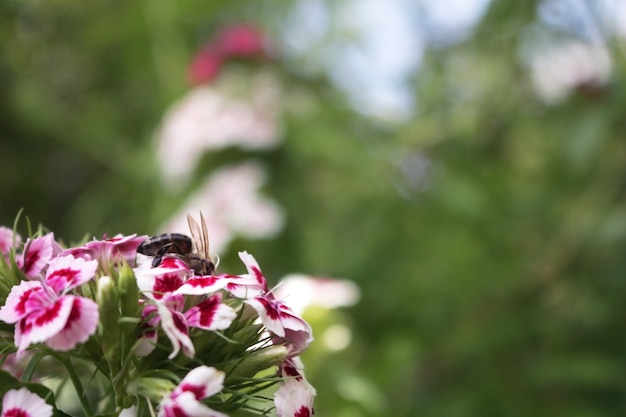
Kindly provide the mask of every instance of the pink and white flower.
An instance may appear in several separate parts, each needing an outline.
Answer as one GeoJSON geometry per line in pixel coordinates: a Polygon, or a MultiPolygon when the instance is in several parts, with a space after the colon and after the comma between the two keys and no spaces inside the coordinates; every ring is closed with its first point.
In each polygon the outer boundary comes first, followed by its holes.
{"type": "Polygon", "coordinates": [[[314,414],[313,405],[313,401],[316,394],[316,389],[305,379],[303,371],[303,366],[298,357],[287,359],[279,368],[279,375],[285,378],[274,396],[274,401],[276,408],[277,417],[309,417],[314,414]]]}
{"type": "Polygon", "coordinates": [[[17,264],[27,277],[33,279],[41,277],[44,270],[51,259],[62,252],[62,248],[54,239],[53,233],[49,233],[41,237],[33,239],[28,239],[25,245],[24,253],[17,257],[17,264]]]}
{"type": "Polygon", "coordinates": [[[165,397],[161,402],[158,417],[228,417],[227,415],[211,409],[200,402],[202,400],[212,396],[218,393],[223,389],[224,373],[214,368],[202,365],[192,369],[172,392],[169,396],[165,397]]]}
{"type": "MultiPolygon", "coordinates": [[[[295,313],[283,302],[275,299],[271,292],[263,291],[258,295],[245,301],[249,305],[256,310],[262,323],[272,334],[275,343],[286,343],[292,350],[291,355],[294,356],[306,349],[313,339],[312,330],[309,324],[295,313]]],[[[254,257],[246,252],[240,252],[239,255],[241,259],[247,267],[249,275],[255,278],[259,285],[266,287],[266,279],[254,257]]]]}
{"type": "Polygon", "coordinates": [[[145,264],[134,269],[137,280],[138,288],[149,298],[158,300],[178,290],[187,280],[193,273],[187,264],[179,258],[164,255],[158,267],[152,268],[145,264]]]}
{"type": "MultiPolygon", "coordinates": [[[[19,378],[28,363],[31,382],[47,376],[34,355],[52,353],[68,370],[62,377],[79,389],[92,381],[96,374],[72,373],[73,359],[78,357],[104,371],[97,379],[109,380],[106,398],[83,404],[86,413],[103,409],[104,404],[122,404],[126,409],[117,412],[128,417],[136,416],[138,409],[132,403],[144,405],[160,417],[228,417],[224,412],[251,403],[261,411],[261,404],[273,400],[267,394],[269,371],[279,365],[275,403],[279,416],[307,417],[312,413],[311,403],[315,393],[298,366],[297,355],[312,339],[310,327],[267,288],[267,281],[256,260],[246,252],[238,253],[247,271],[239,275],[224,274],[196,275],[182,256],[170,253],[158,257],[136,256],[136,250],[146,237],[118,235],[110,239],[96,240],[65,250],[56,242],[52,233],[29,239],[24,245],[11,229],[0,227],[0,276],[8,278],[0,307],[0,319],[13,335],[15,348],[8,346],[0,356],[4,369],[19,378]],[[222,361],[238,365],[232,378],[226,378],[225,373],[205,364],[221,367],[222,361]],[[10,254],[16,262],[1,262],[10,254]],[[209,351],[221,352],[218,358],[209,351]],[[247,378],[244,385],[239,378],[247,378]]],[[[47,417],[56,414],[56,405],[47,397],[41,398],[26,388],[9,390],[0,388],[0,417],[47,417]]],[[[59,409],[66,409],[65,400],[56,395],[59,409]]]]}
{"type": "Polygon", "coordinates": [[[181,349],[187,357],[193,358],[195,354],[195,349],[192,341],[189,335],[189,326],[184,316],[181,312],[184,305],[184,297],[173,295],[160,302],[156,303],[158,314],[158,319],[164,332],[172,343],[173,349],[168,358],[172,359],[176,357],[181,349]]]}
{"type": "Polygon", "coordinates": [[[219,290],[224,289],[228,291],[231,295],[237,298],[246,299],[254,297],[267,290],[267,283],[253,257],[246,252],[241,252],[238,254],[248,269],[248,274],[239,275],[223,274],[207,276],[195,276],[188,279],[174,292],[178,294],[193,295],[201,295],[213,293],[219,290]]]}
{"type": "Polygon", "coordinates": [[[69,249],[61,253],[61,256],[69,254],[73,256],[90,260],[94,259],[98,261],[100,265],[106,265],[115,264],[124,261],[130,265],[134,265],[138,246],[148,237],[146,235],[138,236],[134,234],[126,236],[119,234],[111,238],[100,240],[93,240],[88,242],[83,246],[69,249]]]}
{"type": "Polygon", "coordinates": [[[199,328],[210,331],[223,330],[228,328],[237,315],[234,309],[227,305],[222,303],[223,298],[221,293],[217,293],[212,296],[207,298],[185,312],[185,317],[189,326],[199,328]]]}
{"type": "Polygon", "coordinates": [[[0,310],[0,320],[10,323],[16,323],[14,337],[18,358],[30,344],[44,342],[53,349],[64,351],[70,350],[79,343],[85,342],[96,330],[99,318],[98,306],[92,299],[68,294],[71,290],[89,281],[94,275],[97,268],[97,261],[87,261],[70,255],[53,259],[47,266],[45,279],[37,281],[24,281],[13,287],[7,298],[5,305],[0,310]]]}
{"type": "Polygon", "coordinates": [[[272,335],[272,339],[275,344],[285,343],[291,350],[291,356],[295,356],[307,348],[313,340],[312,330],[310,326],[306,321],[295,314],[286,304],[279,300],[275,300],[271,294],[265,294],[247,300],[244,302],[256,310],[262,323],[272,335]]]}
{"type": "Polygon", "coordinates": [[[41,397],[31,392],[26,388],[21,388],[17,390],[14,389],[7,391],[3,397],[2,404],[2,413],[0,417],[47,417],[53,415],[53,407],[45,402],[41,397]]]}
{"type": "MultiPolygon", "coordinates": [[[[148,318],[148,324],[153,328],[160,325],[174,348],[168,357],[172,359],[177,356],[181,349],[186,357],[193,357],[196,352],[189,334],[189,327],[195,327],[210,331],[224,330],[230,326],[237,314],[233,308],[222,303],[222,293],[217,293],[200,302],[183,313],[185,298],[179,294],[170,294],[152,304],[146,305],[143,311],[143,316],[148,318]]],[[[149,330],[142,336],[144,341],[141,345],[138,354],[145,356],[153,350],[157,342],[158,336],[155,331],[149,330]]]]}
{"type": "MultiPolygon", "coordinates": [[[[164,256],[158,267],[151,267],[151,262],[146,262],[134,269],[139,289],[149,298],[158,300],[170,294],[191,295],[208,295],[224,289],[228,291],[234,296],[240,298],[249,298],[257,295],[267,287],[264,278],[255,274],[234,275],[226,274],[196,276],[184,261],[176,257],[164,256]]],[[[242,256],[252,257],[244,252],[242,256]]],[[[253,258],[251,262],[256,263],[253,258]]]]}
{"type": "Polygon", "coordinates": [[[243,251],[238,253],[240,259],[246,267],[249,276],[255,280],[259,290],[263,291],[267,291],[267,281],[262,272],[258,263],[254,257],[245,251],[243,251]]]}
{"type": "Polygon", "coordinates": [[[21,243],[21,237],[19,234],[15,234],[12,229],[0,225],[0,254],[4,256],[7,260],[11,249],[16,249],[21,243]]]}

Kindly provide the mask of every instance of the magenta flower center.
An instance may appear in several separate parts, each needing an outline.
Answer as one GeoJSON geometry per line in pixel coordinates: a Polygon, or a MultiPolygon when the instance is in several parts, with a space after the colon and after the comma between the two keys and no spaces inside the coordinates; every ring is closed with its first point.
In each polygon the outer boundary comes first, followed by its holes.
{"type": "Polygon", "coordinates": [[[17,408],[13,408],[4,412],[3,415],[7,417],[31,417],[30,415],[21,409],[17,408]]]}

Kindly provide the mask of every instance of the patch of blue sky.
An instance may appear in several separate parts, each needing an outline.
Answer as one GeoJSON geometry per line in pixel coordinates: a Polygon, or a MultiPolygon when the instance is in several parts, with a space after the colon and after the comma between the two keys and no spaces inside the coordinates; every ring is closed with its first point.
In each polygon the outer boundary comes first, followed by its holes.
{"type": "Polygon", "coordinates": [[[309,71],[325,71],[337,87],[346,92],[351,102],[359,112],[390,121],[404,121],[413,115],[418,102],[410,83],[410,78],[419,67],[425,50],[430,46],[461,41],[481,18],[491,0],[349,0],[339,3],[328,0],[299,0],[292,10],[283,34],[288,53],[305,63],[309,71]]]}

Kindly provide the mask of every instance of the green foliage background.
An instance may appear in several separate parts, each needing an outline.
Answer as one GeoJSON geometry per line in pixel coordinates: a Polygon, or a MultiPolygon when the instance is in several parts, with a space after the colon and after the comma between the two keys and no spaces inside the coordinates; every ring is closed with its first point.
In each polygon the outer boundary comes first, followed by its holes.
{"type": "MultiPolygon", "coordinates": [[[[234,241],[231,252],[244,249],[254,254],[268,276],[274,279],[293,271],[350,278],[360,285],[363,297],[355,308],[331,313],[313,312],[310,318],[318,335],[335,320],[351,324],[354,340],[347,350],[334,353],[315,343],[304,359],[309,377],[318,390],[317,416],[476,416],[590,417],[626,415],[626,258],[626,99],[624,41],[608,40],[614,64],[611,83],[593,91],[580,88],[559,104],[545,105],[533,94],[527,69],[519,62],[518,50],[521,34],[537,21],[537,1],[494,0],[471,36],[461,42],[429,49],[413,80],[419,113],[407,123],[389,124],[357,114],[324,75],[305,76],[298,62],[277,61],[270,65],[289,91],[307,99],[306,112],[285,112],[286,137],[283,146],[258,156],[268,165],[271,180],[265,192],[280,202],[288,214],[286,228],[274,241],[234,241]],[[430,161],[425,187],[418,190],[402,168],[418,158],[430,161]]],[[[105,233],[151,233],[180,200],[165,198],[154,157],[152,136],[166,108],[186,91],[186,66],[197,48],[218,28],[231,22],[252,21],[275,33],[280,29],[293,2],[119,1],[85,2],[74,0],[30,1],[4,0],[0,5],[0,223],[10,226],[21,207],[33,223],[43,223],[67,242],[105,233]]],[[[203,166],[207,171],[232,157],[228,151],[206,156],[203,166]]],[[[233,255],[223,254],[224,268],[240,268],[233,255]]]]}

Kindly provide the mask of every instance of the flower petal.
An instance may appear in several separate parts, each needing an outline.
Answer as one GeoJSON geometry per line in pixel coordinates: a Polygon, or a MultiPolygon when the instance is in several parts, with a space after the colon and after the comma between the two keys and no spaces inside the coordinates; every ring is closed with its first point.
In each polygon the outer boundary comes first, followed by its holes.
{"type": "Polygon", "coordinates": [[[156,327],[160,322],[160,318],[158,315],[158,307],[152,304],[146,304],[142,311],[142,318],[147,321],[142,324],[142,331],[138,342],[135,348],[135,354],[139,356],[146,356],[152,352],[156,346],[158,339],[158,335],[156,327]]]}
{"type": "Polygon", "coordinates": [[[193,392],[196,399],[200,400],[207,398],[220,392],[223,388],[223,383],[225,376],[224,372],[217,370],[216,368],[202,365],[193,369],[185,376],[181,382],[175,389],[171,396],[175,397],[186,391],[193,392]]]}
{"type": "Polygon", "coordinates": [[[189,336],[188,326],[182,313],[171,310],[165,303],[158,303],[157,305],[160,318],[161,318],[161,326],[164,331],[171,342],[174,349],[168,358],[172,359],[177,356],[181,348],[183,349],[183,353],[188,357],[193,357],[195,353],[195,350],[192,342],[189,336]]]}
{"type": "Polygon", "coordinates": [[[275,335],[274,340],[278,343],[284,343],[291,344],[291,354],[296,355],[306,349],[313,339],[311,326],[304,320],[296,315],[289,307],[279,300],[270,299],[270,295],[262,295],[245,301],[245,302],[256,310],[262,323],[269,331],[275,335]]]}
{"type": "Polygon", "coordinates": [[[228,328],[237,315],[234,309],[227,305],[221,303],[222,299],[222,295],[217,293],[189,309],[185,314],[189,326],[196,327],[208,330],[223,330],[228,328]]]}
{"type": "Polygon", "coordinates": [[[276,392],[274,397],[274,401],[276,408],[276,413],[278,417],[311,417],[313,414],[313,401],[315,394],[315,390],[306,380],[288,379],[282,383],[280,387],[276,392]]]}
{"type": "Polygon", "coordinates": [[[4,306],[0,310],[0,320],[1,320],[7,323],[15,323],[25,317],[29,312],[26,307],[26,303],[33,292],[42,291],[43,289],[42,284],[38,281],[23,281],[19,284],[14,286],[8,296],[4,306]]]}
{"type": "Polygon", "coordinates": [[[18,390],[10,390],[5,393],[2,402],[2,412],[1,417],[47,417],[53,415],[53,407],[45,402],[41,397],[31,392],[26,388],[21,388],[18,390]]]}
{"type": "Polygon", "coordinates": [[[138,246],[149,237],[145,235],[139,236],[135,234],[126,236],[119,234],[111,238],[100,241],[96,240],[86,243],[86,248],[96,254],[96,259],[103,263],[120,262],[118,261],[125,260],[129,265],[133,265],[136,255],[138,246]],[[104,256],[108,254],[108,258],[104,256]]]}
{"type": "Polygon", "coordinates": [[[17,249],[21,243],[21,237],[19,234],[15,234],[12,229],[10,229],[4,226],[0,226],[0,254],[7,256],[12,248],[17,249]]]}
{"type": "Polygon", "coordinates": [[[309,417],[313,415],[313,400],[316,394],[314,387],[308,382],[304,376],[302,364],[298,356],[285,360],[279,367],[279,375],[285,378],[280,387],[275,394],[274,399],[276,407],[276,412],[278,417],[309,417]]]}
{"type": "Polygon", "coordinates": [[[255,297],[265,292],[266,290],[266,283],[260,283],[254,276],[247,274],[238,276],[232,275],[228,275],[228,282],[225,288],[229,291],[232,296],[243,299],[247,299],[255,297]]]}
{"type": "Polygon", "coordinates": [[[119,415],[119,417],[137,417],[137,407],[138,406],[134,405],[129,408],[126,408],[121,411],[119,415]]]}
{"type": "Polygon", "coordinates": [[[144,294],[150,298],[158,300],[167,294],[175,291],[185,283],[187,277],[191,276],[191,272],[188,266],[181,260],[177,258],[168,256],[163,258],[162,262],[158,267],[146,269],[142,267],[134,268],[134,271],[137,278],[137,284],[139,288],[144,294]]]}
{"type": "Polygon", "coordinates": [[[87,261],[81,258],[76,258],[71,254],[66,256],[58,257],[50,262],[46,275],[46,283],[58,293],[64,293],[71,289],[75,288],[87,282],[93,278],[98,266],[97,260],[87,261]]]}
{"type": "Polygon", "coordinates": [[[194,295],[201,295],[210,294],[226,287],[229,282],[223,278],[223,275],[214,275],[212,276],[195,276],[190,278],[174,292],[177,294],[194,295]]]}
{"type": "Polygon", "coordinates": [[[159,417],[180,417],[184,416],[195,417],[227,417],[227,415],[213,410],[200,403],[200,400],[207,398],[218,393],[223,389],[224,373],[212,367],[202,365],[191,370],[183,379],[170,395],[164,398],[160,405],[159,417]]]}
{"type": "Polygon", "coordinates": [[[257,296],[257,297],[244,301],[256,310],[265,326],[274,333],[280,336],[284,336],[284,329],[286,328],[297,331],[310,331],[310,326],[306,321],[299,317],[287,306],[282,302],[277,300],[273,300],[266,296],[257,296]]]}
{"type": "Polygon", "coordinates": [[[160,417],[228,417],[228,415],[212,410],[195,399],[193,392],[184,392],[174,400],[170,398],[167,398],[162,401],[158,415],[160,417]]]}
{"type": "Polygon", "coordinates": [[[134,266],[137,248],[148,236],[137,236],[134,234],[126,236],[119,234],[112,238],[100,240],[94,240],[87,242],[84,246],[75,248],[70,248],[62,252],[60,256],[64,256],[70,254],[78,258],[89,260],[97,260],[100,265],[107,265],[113,263],[118,263],[125,260],[129,265],[134,266]]]}
{"type": "Polygon", "coordinates": [[[25,318],[20,321],[16,327],[15,336],[15,342],[18,347],[18,355],[26,349],[31,344],[45,341],[59,333],[64,328],[73,309],[73,296],[61,297],[50,303],[45,300],[38,300],[28,299],[27,306],[32,305],[32,311],[25,318]]]}
{"type": "Polygon", "coordinates": [[[263,286],[263,290],[267,290],[267,285],[266,280],[257,262],[254,257],[245,251],[243,251],[238,253],[241,260],[245,265],[247,269],[249,274],[256,279],[259,285],[263,286]]]}
{"type": "Polygon", "coordinates": [[[25,253],[18,260],[18,264],[28,278],[37,278],[53,256],[60,253],[61,249],[57,242],[54,241],[53,233],[49,233],[44,236],[27,241],[25,245],[25,253]]]}
{"type": "Polygon", "coordinates": [[[99,320],[99,315],[98,306],[93,300],[82,297],[72,296],[64,296],[72,301],[72,309],[64,327],[57,334],[46,341],[47,345],[56,350],[65,351],[72,349],[79,343],[87,341],[92,334],[96,331],[99,320]]]}

